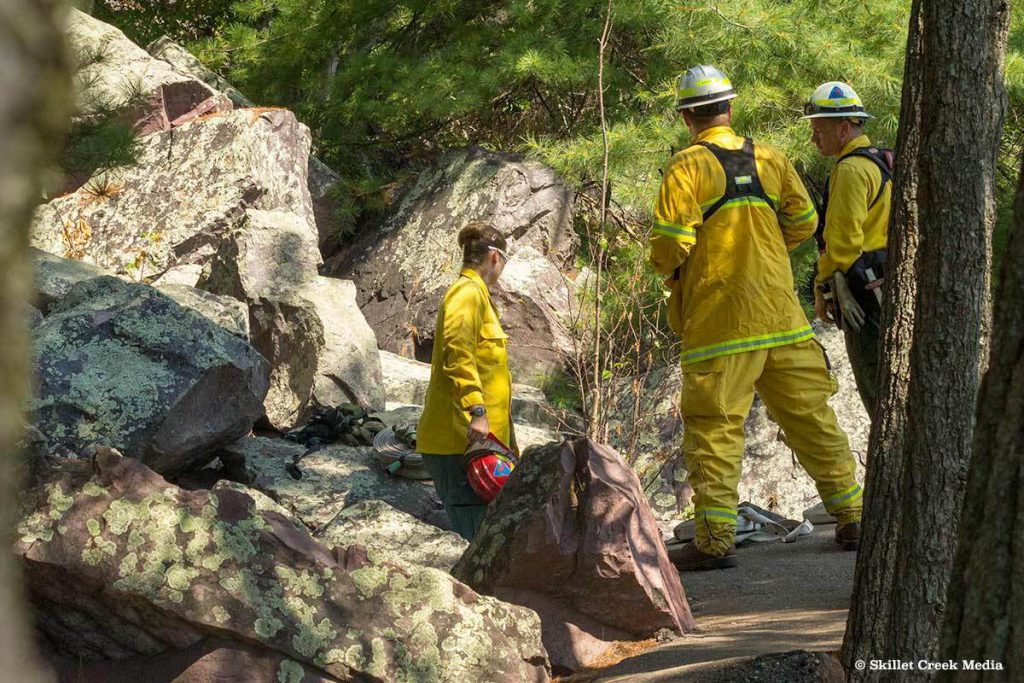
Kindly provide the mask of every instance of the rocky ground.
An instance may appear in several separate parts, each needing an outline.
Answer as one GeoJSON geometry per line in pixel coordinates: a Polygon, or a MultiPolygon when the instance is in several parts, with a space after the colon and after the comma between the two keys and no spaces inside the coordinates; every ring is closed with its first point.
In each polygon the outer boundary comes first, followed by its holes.
{"type": "MultiPolygon", "coordinates": [[[[554,408],[536,386],[561,369],[572,350],[569,320],[578,310],[573,194],[551,169],[512,155],[476,149],[449,150],[433,169],[402,190],[381,223],[343,240],[333,223],[331,187],[339,178],[311,155],[310,132],[287,110],[258,108],[174,43],[161,39],[144,51],[112,27],[76,11],[68,31],[78,65],[76,123],[114,115],[138,134],[138,159],[129,166],[80,170],[63,179],[62,192],[39,205],[33,224],[36,299],[25,315],[33,331],[35,393],[30,405],[29,472],[15,544],[33,604],[40,645],[63,681],[169,680],[322,681],[538,681],[627,659],[597,676],[631,676],[789,649],[835,647],[853,557],[834,554],[822,538],[743,552],[743,568],[679,581],[661,539],[685,515],[690,495],[679,456],[678,369],[662,367],[648,378],[638,442],[628,447],[629,391],[613,412],[612,443],[606,447],[577,438],[582,416],[554,408]],[[388,475],[366,443],[329,443],[314,452],[280,437],[323,406],[357,403],[387,425],[418,420],[429,377],[428,355],[439,296],[458,268],[455,234],[467,220],[487,217],[509,238],[514,256],[495,295],[511,338],[516,433],[527,454],[471,545],[450,531],[432,483],[388,475]]],[[[749,416],[742,498],[791,516],[816,502],[816,493],[761,404],[749,416]]],[[[863,451],[868,429],[837,332],[819,330],[843,387],[832,401],[856,451],[863,451]]],[[[760,671],[818,670],[815,656],[763,660],[760,671]]]]}

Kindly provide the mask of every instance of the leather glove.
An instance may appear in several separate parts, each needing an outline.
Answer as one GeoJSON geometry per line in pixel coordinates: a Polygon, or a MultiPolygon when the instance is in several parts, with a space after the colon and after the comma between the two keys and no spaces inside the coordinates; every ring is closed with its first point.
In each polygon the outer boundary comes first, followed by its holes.
{"type": "Polygon", "coordinates": [[[854,297],[843,273],[837,271],[833,276],[833,291],[840,308],[841,313],[846,324],[853,332],[858,332],[863,328],[866,318],[863,310],[854,297]]]}
{"type": "Polygon", "coordinates": [[[836,324],[835,323],[831,302],[826,300],[822,291],[817,287],[814,288],[814,309],[817,317],[824,322],[836,324]]]}

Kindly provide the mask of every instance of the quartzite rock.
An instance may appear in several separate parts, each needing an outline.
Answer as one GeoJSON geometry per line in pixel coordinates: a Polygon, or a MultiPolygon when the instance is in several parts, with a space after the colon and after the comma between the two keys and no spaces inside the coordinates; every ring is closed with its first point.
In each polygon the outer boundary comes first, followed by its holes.
{"type": "Polygon", "coordinates": [[[545,644],[554,666],[570,670],[593,665],[614,640],[645,640],[664,628],[679,633],[693,629],[694,624],[678,573],[667,557],[660,532],[635,474],[612,449],[583,439],[573,442],[528,451],[489,510],[478,534],[452,573],[480,592],[532,608],[541,615],[545,644]]]}
{"type": "Polygon", "coordinates": [[[171,268],[188,264],[205,265],[217,251],[223,238],[246,223],[248,209],[292,213],[315,247],[317,235],[307,183],[307,160],[310,144],[310,132],[286,110],[240,110],[197,119],[172,130],[143,138],[138,164],[108,172],[77,191],[53,200],[38,208],[33,225],[33,245],[53,254],[70,255],[135,280],[154,277],[171,268]]]}
{"type": "Polygon", "coordinates": [[[326,264],[325,273],[355,281],[361,309],[376,333],[381,348],[408,357],[429,360],[437,311],[444,292],[458,275],[462,255],[456,241],[459,230],[474,220],[488,220],[509,239],[513,257],[506,267],[500,284],[491,290],[496,304],[502,311],[503,328],[509,333],[511,364],[515,380],[533,385],[563,365],[573,346],[563,321],[572,314],[574,303],[570,285],[558,268],[571,262],[577,243],[572,224],[573,193],[550,168],[521,158],[472,148],[448,153],[435,169],[421,175],[416,185],[407,192],[379,230],[368,231],[326,264]]]}
{"type": "Polygon", "coordinates": [[[249,211],[244,226],[225,237],[198,284],[201,288],[247,301],[250,313],[252,342],[271,364],[271,385],[266,402],[267,419],[278,429],[288,429],[303,421],[312,403],[333,407],[342,403],[356,403],[372,411],[385,406],[376,338],[355,302],[355,287],[349,282],[317,276],[319,255],[315,241],[295,215],[277,212],[249,211]]]}
{"type": "Polygon", "coordinates": [[[61,475],[28,497],[14,548],[37,615],[39,627],[65,656],[88,660],[120,659],[181,649],[213,636],[267,648],[343,680],[472,681],[543,681],[549,677],[536,614],[477,594],[442,571],[371,561],[361,545],[330,549],[316,541],[290,519],[275,511],[263,511],[241,490],[185,491],[173,486],[139,462],[102,448],[92,462],[68,464],[61,475]]]}
{"type": "MultiPolygon", "coordinates": [[[[316,157],[310,155],[308,167],[308,182],[319,235],[319,246],[325,257],[337,251],[340,246],[337,221],[338,206],[331,195],[341,180],[339,175],[316,157]]],[[[163,36],[149,45],[146,50],[154,56],[167,62],[183,73],[188,74],[202,81],[212,88],[224,94],[239,108],[252,108],[256,105],[228,82],[204,66],[195,56],[167,36],[163,36]]]]}
{"type": "Polygon", "coordinates": [[[267,390],[267,363],[249,344],[153,288],[104,276],[79,283],[57,304],[34,335],[36,394],[31,406],[33,421],[55,454],[76,453],[93,444],[113,445],[161,472],[171,473],[209,461],[217,449],[245,435],[262,413],[262,403],[267,390]]]}
{"type": "Polygon", "coordinates": [[[69,15],[67,35],[78,65],[75,81],[79,116],[86,118],[112,109],[126,119],[142,135],[168,130],[204,114],[230,110],[233,106],[228,98],[212,89],[200,80],[174,68],[166,62],[156,59],[132,42],[118,29],[74,8],[69,15]]]}
{"type": "Polygon", "coordinates": [[[318,276],[304,285],[298,295],[311,304],[323,327],[324,347],[318,356],[312,396],[314,402],[323,406],[337,406],[343,403],[355,403],[369,411],[384,409],[385,394],[376,336],[362,314],[356,302],[356,290],[353,282],[318,276]]]}

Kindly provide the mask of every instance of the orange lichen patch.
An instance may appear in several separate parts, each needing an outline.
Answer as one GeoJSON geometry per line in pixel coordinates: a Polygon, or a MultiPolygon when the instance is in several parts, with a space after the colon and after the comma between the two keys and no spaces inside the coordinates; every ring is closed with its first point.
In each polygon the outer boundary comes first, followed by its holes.
{"type": "Polygon", "coordinates": [[[638,641],[618,641],[614,643],[599,657],[595,660],[592,666],[565,677],[560,677],[553,679],[558,683],[588,683],[596,680],[605,674],[603,670],[616,665],[622,661],[639,655],[659,645],[659,640],[652,638],[638,641]]]}
{"type": "Polygon", "coordinates": [[[250,128],[261,118],[264,113],[277,112],[286,112],[290,110],[282,107],[256,107],[248,110],[251,113],[252,117],[249,123],[250,128]]]}
{"type": "Polygon", "coordinates": [[[92,229],[88,222],[83,218],[79,218],[76,222],[62,221],[62,239],[64,246],[64,258],[79,260],[83,259],[86,255],[85,248],[91,240],[92,236],[92,229]]]}

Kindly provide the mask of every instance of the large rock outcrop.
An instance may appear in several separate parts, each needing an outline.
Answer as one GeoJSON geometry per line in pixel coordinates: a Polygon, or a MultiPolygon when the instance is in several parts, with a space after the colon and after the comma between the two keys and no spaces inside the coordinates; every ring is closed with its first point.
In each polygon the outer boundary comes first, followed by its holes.
{"type": "Polygon", "coordinates": [[[317,276],[319,254],[302,221],[293,214],[247,210],[244,224],[223,239],[196,286],[206,290],[234,297],[248,303],[252,342],[271,364],[271,382],[265,406],[268,420],[274,427],[285,430],[303,421],[311,404],[333,406],[343,403],[356,403],[371,410],[383,409],[385,401],[376,338],[356,304],[355,289],[351,282],[317,276]]]}
{"type": "MultiPolygon", "coordinates": [[[[683,427],[679,409],[681,374],[678,367],[658,368],[648,376],[641,397],[640,420],[634,432],[632,425],[634,410],[631,383],[624,380],[612,394],[617,402],[611,419],[610,442],[630,461],[640,477],[656,515],[670,529],[673,521],[692,516],[691,489],[682,452],[683,427]]],[[[800,520],[803,510],[821,501],[813,481],[797,462],[780,429],[759,398],[756,398],[744,426],[746,442],[738,497],[792,518],[800,520]]],[[[817,324],[815,329],[818,339],[826,350],[840,389],[830,402],[850,440],[851,449],[858,461],[857,479],[863,482],[870,422],[857,391],[841,332],[834,327],[817,324]]]]}
{"type": "Polygon", "coordinates": [[[265,509],[241,489],[216,487],[211,491],[185,491],[174,487],[139,462],[102,448],[92,461],[68,463],[60,476],[28,496],[14,551],[19,558],[41,630],[62,655],[86,661],[152,655],[184,648],[214,636],[266,648],[342,680],[389,681],[544,681],[549,677],[536,614],[478,594],[437,569],[371,561],[361,546],[330,548],[312,539],[300,526],[278,511],[265,509]]]}
{"type": "Polygon", "coordinates": [[[78,70],[75,78],[78,116],[84,118],[115,111],[143,135],[168,130],[202,115],[233,108],[230,100],[201,81],[161,60],[155,59],[128,39],[120,30],[78,10],[72,9],[67,26],[67,36],[78,65],[78,70]]]}
{"type": "Polygon", "coordinates": [[[45,435],[52,454],[76,453],[93,444],[112,445],[163,473],[171,473],[209,461],[217,449],[247,434],[261,414],[268,383],[268,364],[248,343],[153,288],[104,276],[75,284],[33,334],[37,392],[30,406],[35,427],[45,435]]]}
{"type": "Polygon", "coordinates": [[[173,130],[142,138],[138,164],[106,172],[74,193],[55,199],[37,209],[33,227],[33,245],[52,254],[69,255],[138,281],[152,278],[173,267],[188,264],[206,265],[227,235],[245,223],[248,210],[290,213],[315,247],[317,237],[306,174],[310,132],[286,110],[240,110],[196,119],[173,130]]]}
{"type": "Polygon", "coordinates": [[[503,325],[510,336],[510,355],[514,375],[518,381],[533,384],[562,365],[572,344],[563,322],[573,308],[572,288],[559,268],[570,263],[577,243],[572,224],[572,192],[549,168],[517,157],[474,148],[449,152],[435,169],[421,175],[415,186],[408,190],[379,230],[369,231],[325,265],[327,274],[354,280],[359,292],[359,303],[384,350],[429,361],[436,315],[441,296],[457,275],[462,258],[456,239],[459,230],[473,220],[488,220],[510,240],[513,257],[505,269],[501,284],[493,292],[496,304],[502,309],[503,325]]]}
{"type": "Polygon", "coordinates": [[[529,607],[541,614],[545,644],[555,668],[575,669],[593,664],[610,647],[611,641],[647,639],[663,628],[679,634],[692,629],[694,624],[678,573],[669,560],[656,523],[635,474],[613,449],[580,438],[576,442],[542,448],[526,453],[498,498],[493,502],[474,541],[452,573],[482,593],[529,607]]]}
{"type": "MultiPolygon", "coordinates": [[[[319,235],[319,244],[322,255],[331,255],[340,248],[338,217],[338,207],[332,195],[341,180],[339,175],[316,157],[310,155],[308,167],[308,182],[319,235]]],[[[167,62],[179,71],[194,77],[227,96],[237,108],[253,108],[258,106],[227,81],[206,67],[186,49],[172,40],[166,35],[147,45],[147,50],[151,55],[167,62]]]]}

